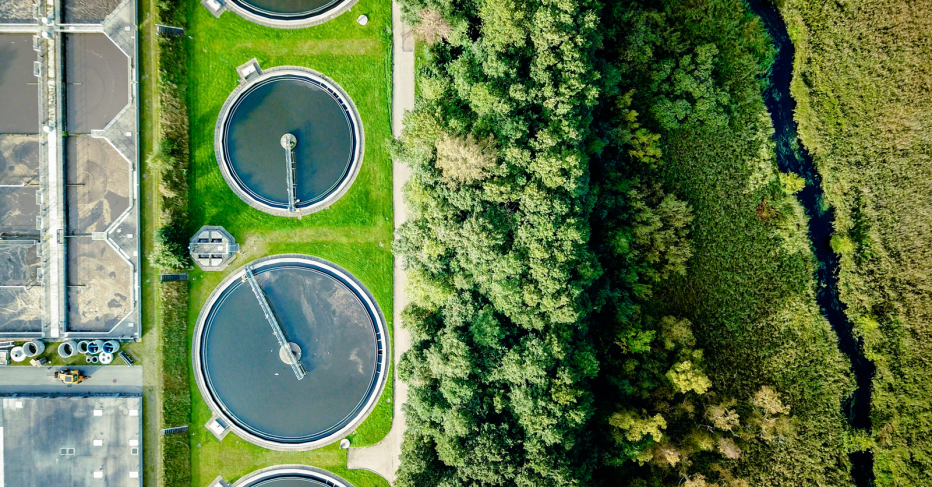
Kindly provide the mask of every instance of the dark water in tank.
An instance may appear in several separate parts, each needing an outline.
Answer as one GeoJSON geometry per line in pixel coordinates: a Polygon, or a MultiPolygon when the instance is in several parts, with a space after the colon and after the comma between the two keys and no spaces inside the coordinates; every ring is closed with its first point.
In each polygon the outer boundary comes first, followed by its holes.
{"type": "Polygon", "coordinates": [[[298,265],[284,265],[258,269],[256,279],[267,295],[270,305],[278,316],[287,339],[302,348],[302,361],[309,374],[298,382],[291,367],[279,359],[279,346],[249,284],[237,279],[225,290],[207,319],[201,349],[203,370],[216,401],[245,428],[262,437],[285,442],[310,441],[327,435],[351,421],[369,396],[376,383],[377,344],[374,324],[370,314],[354,292],[341,282],[318,270],[298,265]]]}
{"type": "Polygon", "coordinates": [[[297,179],[297,197],[306,206],[325,197],[347,176],[353,156],[355,142],[348,112],[332,94],[312,81],[305,78],[287,76],[273,79],[251,88],[242,95],[229,116],[225,143],[228,163],[244,190],[267,203],[286,207],[288,202],[285,151],[280,144],[281,136],[286,133],[294,134],[298,140],[295,152],[297,179]]]}
{"type": "Polygon", "coordinates": [[[323,12],[339,3],[339,0],[234,0],[245,7],[258,13],[270,14],[271,17],[287,17],[307,15],[323,12]]]}
{"type": "Polygon", "coordinates": [[[304,477],[296,477],[289,476],[270,479],[253,484],[248,487],[327,487],[327,484],[316,480],[304,477]]]}

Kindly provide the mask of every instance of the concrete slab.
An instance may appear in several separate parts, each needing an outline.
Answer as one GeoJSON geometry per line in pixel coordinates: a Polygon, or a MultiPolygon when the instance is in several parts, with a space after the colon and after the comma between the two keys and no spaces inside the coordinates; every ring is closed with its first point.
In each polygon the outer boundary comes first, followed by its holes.
{"type": "MultiPolygon", "coordinates": [[[[132,211],[124,214],[118,224],[108,235],[109,241],[119,249],[121,255],[130,262],[126,263],[130,270],[138,268],[139,264],[138,251],[138,243],[139,237],[138,233],[139,226],[136,217],[136,213],[132,211]]],[[[126,288],[128,293],[130,288],[126,288]]]]}
{"type": "Polygon", "coordinates": [[[9,394],[13,393],[32,394],[141,394],[143,385],[143,367],[111,366],[78,367],[83,373],[92,377],[78,385],[66,385],[55,379],[52,375],[57,368],[41,368],[17,366],[0,367],[0,394],[9,394]]]}
{"type": "Polygon", "coordinates": [[[135,160],[136,152],[136,143],[135,139],[136,127],[136,111],[134,105],[127,105],[103,130],[92,130],[91,135],[96,138],[100,138],[104,139],[113,147],[128,161],[135,160]]]}
{"type": "Polygon", "coordinates": [[[34,16],[36,0],[4,0],[0,2],[0,23],[36,23],[34,16]]]}
{"type": "Polygon", "coordinates": [[[0,34],[0,71],[0,111],[3,115],[0,119],[0,133],[34,134],[39,132],[39,96],[38,79],[34,75],[34,63],[38,61],[38,55],[33,49],[33,34],[0,34]]]}
{"type": "Polygon", "coordinates": [[[129,102],[129,59],[105,34],[63,34],[65,68],[64,72],[66,128],[70,134],[88,134],[93,130],[104,129],[123,109],[129,102]]]}
{"type": "Polygon", "coordinates": [[[62,0],[63,18],[63,22],[79,24],[84,23],[91,23],[93,24],[102,23],[106,18],[123,0],[62,0]]]}
{"type": "Polygon", "coordinates": [[[136,11],[135,6],[135,0],[124,0],[107,18],[103,25],[103,31],[128,57],[135,58],[136,11]]]}
{"type": "Polygon", "coordinates": [[[129,208],[131,187],[129,163],[118,154],[114,150],[105,140],[93,138],[89,136],[71,136],[66,139],[65,149],[66,171],[67,219],[70,233],[83,234],[105,231],[124,212],[129,208]]]}
{"type": "Polygon", "coordinates": [[[106,241],[94,240],[90,237],[70,237],[68,241],[68,260],[67,264],[68,288],[67,294],[68,310],[68,331],[97,332],[106,332],[113,328],[133,309],[132,292],[133,285],[131,268],[106,241]]]}
{"type": "Polygon", "coordinates": [[[38,184],[39,170],[39,139],[37,135],[0,135],[0,185],[21,185],[38,184]]]}
{"type": "Polygon", "coordinates": [[[17,397],[3,397],[2,402],[3,469],[5,485],[36,485],[86,487],[94,486],[141,487],[141,397],[17,397]]]}

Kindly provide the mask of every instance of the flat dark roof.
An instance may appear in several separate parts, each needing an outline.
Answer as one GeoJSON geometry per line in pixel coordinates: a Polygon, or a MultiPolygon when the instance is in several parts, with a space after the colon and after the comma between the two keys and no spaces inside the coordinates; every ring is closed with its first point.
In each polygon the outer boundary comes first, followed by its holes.
{"type": "Polygon", "coordinates": [[[141,397],[78,397],[72,396],[44,397],[2,397],[2,446],[4,483],[11,486],[140,487],[142,474],[141,397]]]}

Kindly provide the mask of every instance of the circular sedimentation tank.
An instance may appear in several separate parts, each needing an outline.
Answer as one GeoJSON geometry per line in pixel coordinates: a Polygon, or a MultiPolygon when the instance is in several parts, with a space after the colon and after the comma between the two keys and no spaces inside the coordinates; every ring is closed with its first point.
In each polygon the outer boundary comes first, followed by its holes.
{"type": "Polygon", "coordinates": [[[217,161],[226,182],[239,197],[255,208],[273,215],[298,217],[327,208],[348,190],[358,174],[363,155],[364,133],[356,107],[345,92],[331,80],[313,70],[297,67],[276,67],[265,71],[236,88],[222,107],[215,130],[215,149],[217,161]]]}
{"type": "Polygon", "coordinates": [[[278,28],[301,28],[319,24],[336,17],[350,8],[358,0],[227,0],[225,7],[248,20],[266,26],[278,28]]]}
{"type": "Polygon", "coordinates": [[[266,448],[284,451],[310,450],[337,441],[351,432],[373,409],[385,385],[389,347],[384,318],[379,307],[367,289],[345,270],[329,262],[309,256],[289,254],[259,259],[230,274],[212,293],[201,311],[195,328],[192,352],[196,382],[209,407],[241,438],[266,448]]]}
{"type": "Polygon", "coordinates": [[[334,474],[317,468],[300,465],[282,465],[266,468],[249,474],[232,484],[233,487],[354,487],[349,482],[334,474]]]}

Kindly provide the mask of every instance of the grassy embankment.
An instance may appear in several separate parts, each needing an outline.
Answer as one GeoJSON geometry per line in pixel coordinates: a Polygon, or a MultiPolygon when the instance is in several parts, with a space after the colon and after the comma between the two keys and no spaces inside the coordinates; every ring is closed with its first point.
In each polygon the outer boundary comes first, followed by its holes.
{"type": "Polygon", "coordinates": [[[781,1],[781,10],[796,48],[796,61],[792,91],[798,103],[796,114],[800,135],[824,180],[827,202],[835,211],[836,222],[833,246],[841,255],[840,296],[862,342],[865,356],[875,363],[871,417],[875,447],[875,472],[878,485],[916,486],[932,484],[932,383],[927,379],[932,373],[932,245],[932,209],[929,198],[932,181],[932,79],[929,69],[932,51],[932,4],[927,0],[912,2],[897,0],[830,3],[806,0],[781,1]]]}
{"type": "MultiPolygon", "coordinates": [[[[391,77],[390,1],[384,0],[364,0],[339,17],[320,26],[297,30],[278,30],[254,25],[228,12],[218,21],[193,0],[189,2],[188,46],[192,165],[190,201],[191,217],[189,228],[195,230],[203,224],[222,225],[240,242],[242,254],[227,272],[214,273],[191,272],[191,302],[188,313],[188,333],[192,332],[201,306],[215,286],[233,269],[259,257],[281,253],[303,253],[327,259],[349,270],[366,285],[380,304],[391,329],[392,309],[392,223],[391,160],[389,156],[391,77]],[[264,68],[285,65],[307,66],[329,76],[344,88],[360,111],[365,133],[365,154],[360,172],[350,191],[328,209],[299,220],[269,216],[247,206],[226,185],[214,157],[214,127],[221,105],[239,82],[234,68],[255,56],[264,68]],[[368,14],[370,21],[364,28],[354,21],[359,14],[368,14]]],[[[191,485],[204,486],[219,474],[230,481],[259,468],[284,463],[310,464],[341,475],[358,487],[387,485],[381,478],[371,472],[346,470],[346,452],[335,445],[304,453],[282,453],[261,449],[230,434],[221,444],[202,426],[211,416],[191,377],[190,384],[193,399],[191,448],[193,467],[191,485]]],[[[392,377],[375,410],[350,438],[356,447],[379,442],[390,429],[392,417],[392,377]]]]}
{"type": "Polygon", "coordinates": [[[158,274],[146,257],[153,248],[153,226],[158,220],[159,201],[156,177],[151,177],[146,173],[151,171],[147,160],[157,148],[159,119],[158,100],[158,37],[156,33],[157,0],[147,0],[139,2],[138,60],[139,126],[140,159],[138,173],[146,176],[140,178],[139,203],[141,207],[140,231],[142,258],[142,274],[140,295],[143,315],[141,321],[143,341],[132,345],[130,353],[143,368],[143,476],[143,482],[148,485],[159,485],[159,472],[161,468],[161,451],[159,447],[161,376],[161,358],[159,352],[159,323],[156,317],[158,293],[158,274]]]}
{"type": "MultiPolygon", "coordinates": [[[[145,245],[146,266],[143,277],[146,284],[156,286],[153,312],[145,316],[146,321],[155,319],[158,325],[156,336],[143,337],[148,347],[157,340],[156,361],[147,367],[158,367],[158,376],[155,381],[157,406],[150,401],[150,407],[157,410],[157,429],[188,425],[191,418],[191,396],[187,379],[189,355],[186,337],[186,323],[189,291],[187,282],[158,283],[158,271],[180,271],[180,265],[167,265],[163,262],[164,234],[184,235],[188,222],[189,167],[190,163],[188,122],[186,45],[184,37],[144,37],[143,61],[151,61],[154,55],[157,68],[149,72],[142,84],[144,89],[151,86],[147,77],[157,73],[157,100],[147,100],[156,103],[155,112],[143,119],[153,124],[146,132],[157,138],[148,142],[143,169],[143,187],[147,197],[143,211],[146,238],[145,245]]],[[[183,486],[191,484],[191,453],[186,434],[158,436],[158,485],[183,486]]],[[[161,23],[184,28],[186,24],[187,6],[184,0],[159,1],[149,13],[161,23]]]]}

